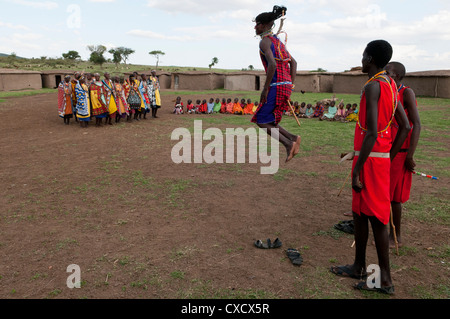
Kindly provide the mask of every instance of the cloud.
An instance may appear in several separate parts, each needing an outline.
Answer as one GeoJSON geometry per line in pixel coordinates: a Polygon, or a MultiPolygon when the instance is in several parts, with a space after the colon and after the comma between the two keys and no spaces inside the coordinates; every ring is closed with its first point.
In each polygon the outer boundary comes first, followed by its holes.
{"type": "Polygon", "coordinates": [[[256,0],[234,0],[222,1],[200,0],[186,0],[182,1],[176,0],[167,0],[163,1],[157,0],[147,0],[147,7],[158,9],[170,13],[183,13],[201,15],[213,15],[219,12],[223,13],[224,12],[244,10],[249,10],[261,7],[260,2],[256,0]]]}
{"type": "Polygon", "coordinates": [[[30,30],[29,28],[23,25],[17,25],[10,23],[0,21],[0,27],[5,27],[11,29],[22,30],[26,31],[30,30]]]}
{"type": "Polygon", "coordinates": [[[1,42],[0,51],[3,52],[10,52],[11,50],[17,53],[19,56],[29,52],[31,53],[42,49],[41,45],[32,42],[35,40],[38,40],[43,38],[42,34],[30,33],[22,33],[24,34],[17,33],[12,34],[12,35],[4,37],[0,37],[0,44],[1,42]]]}
{"type": "Polygon", "coordinates": [[[9,0],[12,2],[16,4],[27,6],[35,8],[39,8],[49,9],[47,10],[55,9],[59,7],[58,3],[50,1],[36,1],[16,0],[9,0]]]}
{"type": "Polygon", "coordinates": [[[167,40],[180,41],[184,42],[193,40],[188,36],[170,36],[155,32],[148,30],[135,29],[128,32],[126,33],[129,35],[146,38],[152,39],[167,40]]]}

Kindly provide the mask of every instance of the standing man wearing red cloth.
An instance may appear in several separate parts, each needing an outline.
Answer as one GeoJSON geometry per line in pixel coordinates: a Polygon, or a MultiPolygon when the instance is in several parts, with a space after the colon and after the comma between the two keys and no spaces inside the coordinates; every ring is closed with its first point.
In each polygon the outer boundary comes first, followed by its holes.
{"type": "Polygon", "coordinates": [[[395,292],[390,273],[389,256],[389,236],[387,227],[390,217],[390,171],[391,159],[395,158],[410,129],[403,107],[398,101],[398,94],[395,81],[388,77],[384,68],[391,59],[393,51],[391,45],[383,40],[377,40],[369,43],[364,51],[362,61],[362,71],[368,74],[369,78],[363,89],[360,105],[359,118],[355,130],[354,144],[355,150],[352,173],[352,208],[355,227],[355,241],[356,247],[354,265],[332,267],[331,270],[334,274],[360,279],[366,278],[366,252],[369,230],[369,220],[373,231],[380,270],[380,287],[371,288],[363,281],[354,287],[363,290],[373,290],[384,293],[391,294],[395,292]],[[399,130],[393,142],[391,125],[395,115],[399,126],[399,130]]]}
{"type": "Polygon", "coordinates": [[[256,111],[251,121],[257,124],[260,128],[267,129],[267,133],[281,142],[285,146],[287,154],[286,162],[290,161],[299,152],[301,137],[290,133],[279,125],[282,119],[283,111],[288,111],[288,104],[294,85],[297,69],[297,64],[294,58],[290,55],[285,46],[277,36],[271,31],[274,27],[274,21],[278,19],[284,15],[286,11],[285,7],[274,6],[273,11],[259,14],[255,19],[256,24],[255,29],[256,34],[261,37],[260,48],[260,54],[266,73],[266,79],[264,87],[261,94],[260,105],[256,111]]]}
{"type": "MultiPolygon", "coordinates": [[[[391,62],[386,67],[387,74],[396,82],[399,94],[399,99],[403,106],[412,129],[405,141],[401,149],[397,155],[392,161],[391,166],[391,201],[393,216],[393,221],[395,228],[396,236],[399,246],[402,246],[401,229],[402,204],[409,200],[412,181],[412,174],[415,168],[415,162],[413,158],[420,138],[421,124],[414,91],[410,88],[402,84],[402,80],[406,74],[406,69],[404,65],[398,62],[391,62]]],[[[395,247],[394,229],[391,226],[390,233],[390,243],[391,247],[395,247]]],[[[398,125],[394,119],[392,130],[393,137],[397,135],[398,125]]]]}

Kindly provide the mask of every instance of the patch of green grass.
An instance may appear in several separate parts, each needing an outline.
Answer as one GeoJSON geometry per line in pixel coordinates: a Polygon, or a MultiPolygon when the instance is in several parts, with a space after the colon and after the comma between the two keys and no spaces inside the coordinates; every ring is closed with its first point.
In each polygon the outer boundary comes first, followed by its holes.
{"type": "Polygon", "coordinates": [[[262,299],[278,299],[278,296],[274,293],[266,291],[262,289],[245,289],[223,288],[215,288],[211,280],[201,280],[195,279],[190,282],[191,286],[188,288],[184,289],[178,293],[178,298],[185,299],[247,299],[251,300],[262,299]]]}
{"type": "Polygon", "coordinates": [[[15,91],[8,91],[0,92],[0,102],[4,102],[7,101],[3,98],[18,97],[31,96],[41,94],[50,93],[54,93],[57,91],[54,89],[39,89],[35,90],[31,90],[15,91]]]}
{"type": "Polygon", "coordinates": [[[414,298],[421,299],[449,299],[450,297],[450,285],[440,284],[426,286],[422,284],[420,284],[415,286],[411,289],[410,293],[414,298]]]}
{"type": "Polygon", "coordinates": [[[185,273],[184,272],[180,270],[178,270],[171,272],[170,275],[172,278],[177,279],[184,279],[185,275],[185,273]]]}
{"type": "Polygon", "coordinates": [[[404,206],[408,213],[408,217],[413,219],[432,224],[433,223],[437,223],[443,225],[450,226],[450,199],[446,197],[442,196],[437,197],[429,194],[421,194],[419,201],[410,201],[404,204],[404,206]]]}

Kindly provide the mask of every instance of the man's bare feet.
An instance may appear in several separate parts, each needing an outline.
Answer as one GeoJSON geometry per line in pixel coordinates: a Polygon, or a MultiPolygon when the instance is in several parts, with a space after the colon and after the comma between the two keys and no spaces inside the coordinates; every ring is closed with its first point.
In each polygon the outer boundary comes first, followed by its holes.
{"type": "Polygon", "coordinates": [[[288,150],[288,156],[286,160],[286,164],[288,162],[299,153],[300,148],[301,138],[299,135],[294,143],[293,141],[293,143],[290,150],[288,150]]]}

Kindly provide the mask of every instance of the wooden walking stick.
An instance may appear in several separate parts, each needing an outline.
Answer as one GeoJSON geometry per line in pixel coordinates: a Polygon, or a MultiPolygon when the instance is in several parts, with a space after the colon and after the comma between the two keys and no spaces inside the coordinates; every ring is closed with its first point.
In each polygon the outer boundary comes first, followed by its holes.
{"type": "Polygon", "coordinates": [[[391,216],[390,214],[391,225],[393,229],[395,243],[397,256],[398,254],[399,256],[399,249],[397,237],[396,233],[396,229],[393,221],[393,214],[392,207],[391,205],[390,212],[391,216]]]}
{"type": "Polygon", "coordinates": [[[289,98],[287,101],[292,113],[293,113],[294,116],[299,126],[301,126],[301,125],[296,114],[295,115],[295,111],[289,100],[289,98]]]}
{"type": "Polygon", "coordinates": [[[339,197],[344,187],[348,181],[352,174],[352,172],[349,173],[351,174],[349,174],[341,187],[341,188],[337,196],[339,197]]]}

